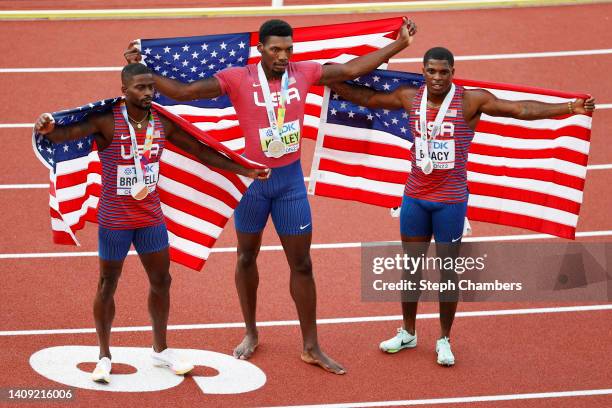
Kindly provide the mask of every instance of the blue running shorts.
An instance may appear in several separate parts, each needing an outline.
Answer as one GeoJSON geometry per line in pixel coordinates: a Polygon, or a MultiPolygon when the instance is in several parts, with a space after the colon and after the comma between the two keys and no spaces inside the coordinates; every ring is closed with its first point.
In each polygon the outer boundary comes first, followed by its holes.
{"type": "Polygon", "coordinates": [[[235,211],[234,218],[236,230],[243,233],[258,233],[263,231],[270,213],[278,235],[298,235],[312,232],[312,218],[300,161],[298,160],[288,165],[272,169],[271,177],[266,180],[254,180],[245,193],[235,211]]]}
{"type": "Polygon", "coordinates": [[[156,252],[164,249],[169,246],[168,234],[165,223],[158,225],[134,229],[116,230],[99,227],[98,232],[98,237],[99,257],[104,260],[122,260],[126,257],[132,243],[139,254],[156,252]]]}
{"type": "Polygon", "coordinates": [[[422,200],[406,196],[404,196],[402,202],[400,217],[400,230],[402,235],[407,237],[426,236],[434,236],[436,242],[443,243],[460,242],[463,233],[464,221],[467,209],[467,201],[456,203],[445,203],[422,200]]]}

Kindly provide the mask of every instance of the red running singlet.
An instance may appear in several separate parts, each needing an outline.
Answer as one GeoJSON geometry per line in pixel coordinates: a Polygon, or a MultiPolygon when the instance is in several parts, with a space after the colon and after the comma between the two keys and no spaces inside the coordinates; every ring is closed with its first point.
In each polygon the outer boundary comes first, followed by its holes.
{"type": "MultiPolygon", "coordinates": [[[[439,165],[451,167],[446,169],[434,168],[431,174],[426,175],[416,163],[415,145],[412,149],[412,169],[405,187],[405,195],[413,198],[436,202],[453,203],[463,202],[468,199],[467,176],[467,168],[468,151],[475,133],[470,129],[464,118],[462,106],[464,91],[463,87],[456,85],[455,93],[443,122],[440,133],[430,146],[429,150],[434,162],[439,161],[439,165]],[[454,160],[450,160],[454,152],[454,160]]],[[[420,137],[419,110],[424,87],[421,87],[414,98],[409,120],[410,128],[414,139],[420,137]]],[[[428,137],[430,137],[432,125],[439,110],[427,108],[428,137]]]]}
{"type": "MultiPolygon", "coordinates": [[[[139,201],[134,199],[130,194],[130,187],[136,180],[134,162],[129,129],[121,112],[120,104],[113,106],[113,112],[115,128],[112,143],[99,154],[102,167],[102,187],[100,200],[98,206],[98,219],[99,225],[105,228],[118,230],[139,228],[161,224],[165,221],[161,208],[159,196],[155,188],[159,177],[159,162],[165,143],[165,133],[161,122],[157,114],[153,110],[154,126],[154,135],[150,158],[147,164],[147,172],[144,180],[149,188],[149,195],[144,199],[139,201]]],[[[142,129],[135,128],[138,147],[141,152],[145,141],[146,127],[142,129]]],[[[140,160],[146,160],[142,155],[140,160]]]]}

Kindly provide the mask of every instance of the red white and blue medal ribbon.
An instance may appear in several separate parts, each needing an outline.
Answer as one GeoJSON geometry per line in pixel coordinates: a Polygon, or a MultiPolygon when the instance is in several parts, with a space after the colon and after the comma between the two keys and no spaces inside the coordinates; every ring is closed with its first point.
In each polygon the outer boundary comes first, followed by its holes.
{"type": "MultiPolygon", "coordinates": [[[[125,103],[121,103],[121,112],[128,126],[129,130],[137,180],[135,184],[131,186],[130,192],[133,198],[137,200],[143,200],[148,194],[148,188],[144,181],[144,177],[146,174],[146,164],[141,159],[135,132],[133,127],[129,120],[125,103]]],[[[149,117],[143,149],[143,156],[148,158],[152,145],[154,134],[154,122],[152,114],[149,111],[149,117]]]]}
{"type": "MultiPolygon", "coordinates": [[[[424,174],[430,174],[433,170],[434,167],[433,162],[429,154],[429,147],[427,123],[427,101],[428,97],[427,86],[425,86],[423,92],[420,103],[419,119],[420,129],[420,137],[421,141],[420,145],[415,146],[417,157],[421,158],[419,167],[420,167],[424,174]]],[[[433,140],[439,135],[444,118],[455,94],[455,85],[451,83],[451,88],[445,97],[435,118],[431,133],[431,140],[433,140]]]]}
{"type": "Polygon", "coordinates": [[[281,131],[284,123],[286,110],[286,104],[289,85],[288,70],[285,70],[281,79],[281,88],[280,97],[278,103],[278,115],[274,110],[268,81],[265,75],[261,62],[257,64],[258,73],[258,77],[261,87],[271,131],[273,139],[268,145],[268,151],[269,155],[275,158],[282,157],[286,151],[285,145],[281,139],[281,131]]]}

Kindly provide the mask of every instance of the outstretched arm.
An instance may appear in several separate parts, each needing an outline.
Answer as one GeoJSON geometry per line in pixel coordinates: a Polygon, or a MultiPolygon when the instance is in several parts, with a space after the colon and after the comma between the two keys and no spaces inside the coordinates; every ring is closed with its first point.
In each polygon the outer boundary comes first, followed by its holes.
{"type": "Polygon", "coordinates": [[[585,114],[594,110],[595,106],[595,99],[591,97],[586,100],[579,98],[572,102],[554,103],[547,103],[535,101],[511,101],[499,99],[489,92],[484,90],[474,90],[467,93],[470,99],[469,104],[473,105],[475,114],[484,113],[491,116],[511,117],[516,119],[527,120],[545,119],[568,114],[585,114]]]}
{"type": "MultiPolygon", "coordinates": [[[[218,80],[214,77],[208,78],[190,83],[184,83],[161,76],[154,73],[155,86],[158,91],[167,96],[178,101],[187,101],[197,99],[206,99],[218,97],[222,94],[221,87],[218,80]]],[[[124,57],[128,63],[136,63],[141,61],[142,57],[140,50],[136,47],[137,41],[132,41],[124,53],[124,57]]]]}
{"type": "Polygon", "coordinates": [[[194,156],[204,164],[210,166],[229,171],[237,174],[256,179],[267,179],[270,174],[270,169],[255,169],[247,168],[231,160],[227,157],[200,142],[167,119],[161,118],[164,125],[167,139],[173,144],[188,153],[194,156]]]}
{"type": "Polygon", "coordinates": [[[376,91],[370,88],[361,86],[350,85],[343,82],[330,85],[331,89],[345,99],[358,105],[373,109],[387,109],[394,110],[404,108],[408,113],[412,106],[412,101],[416,93],[417,89],[404,86],[396,88],[393,92],[376,91]]]}
{"type": "Polygon", "coordinates": [[[380,49],[354,59],[344,64],[334,64],[324,65],[321,78],[318,83],[320,85],[328,85],[335,82],[340,82],[352,79],[368,73],[375,69],[390,58],[411,44],[416,33],[416,25],[411,21],[404,17],[404,21],[400,29],[398,38],[392,43],[380,49]]]}
{"type": "Polygon", "coordinates": [[[99,149],[102,150],[109,144],[112,137],[114,123],[109,119],[113,118],[108,114],[95,114],[77,123],[66,126],[56,126],[51,113],[42,113],[36,121],[34,126],[35,130],[46,138],[55,143],[61,143],[82,138],[92,134],[96,134],[96,139],[99,149]]]}

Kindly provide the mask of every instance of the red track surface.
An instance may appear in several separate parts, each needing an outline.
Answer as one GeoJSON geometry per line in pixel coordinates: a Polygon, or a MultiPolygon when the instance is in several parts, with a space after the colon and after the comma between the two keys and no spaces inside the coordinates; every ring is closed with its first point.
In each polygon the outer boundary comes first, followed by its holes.
{"type": "MultiPolygon", "coordinates": [[[[419,348],[390,356],[381,354],[376,343],[392,334],[399,321],[320,325],[322,347],[348,367],[348,376],[332,376],[299,361],[301,341],[298,326],[262,327],[261,346],[252,361],[268,375],[264,388],[245,394],[221,396],[202,394],[191,378],[167,391],[133,394],[78,390],[76,400],[66,406],[190,405],[243,406],[310,404],[418,399],[612,388],[612,368],[607,357],[612,352],[611,311],[456,318],[453,347],[459,363],[451,370],[437,367],[433,348],[438,334],[438,319],[419,320],[419,348]]],[[[570,7],[423,13],[414,13],[420,32],[414,46],[398,57],[419,57],[430,45],[445,45],[459,55],[469,55],[609,48],[612,4],[570,7]]],[[[120,66],[124,47],[133,38],[189,35],[257,29],[263,18],[227,19],[208,19],[1,23],[0,50],[3,67],[120,66]],[[103,39],[93,37],[103,31],[103,39]]],[[[0,331],[93,327],[91,304],[97,277],[96,257],[63,258],[0,260],[2,274],[0,331]]],[[[119,94],[118,73],[0,74],[0,123],[29,123],[40,113],[119,94]]],[[[612,85],[606,75],[612,56],[604,56],[457,62],[457,75],[461,77],[593,93],[600,103],[612,103],[612,85]]],[[[233,283],[234,253],[214,253],[201,274],[174,265],[170,325],[237,322],[242,321],[233,283]]],[[[80,236],[83,248],[57,247],[51,243],[45,189],[0,191],[1,253],[33,253],[96,250],[96,227],[89,226],[80,236]]],[[[312,252],[318,288],[318,318],[396,315],[400,312],[398,304],[360,302],[359,249],[325,249],[312,252]]],[[[398,239],[398,224],[384,209],[317,197],[311,199],[315,227],[313,243],[365,242],[398,239]]],[[[37,350],[62,345],[96,345],[95,334],[0,336],[0,387],[59,387],[31,369],[27,359],[37,350]]],[[[262,321],[297,319],[288,290],[288,268],[280,251],[260,254],[261,281],[258,320],[262,321]]],[[[47,173],[32,156],[28,129],[0,129],[0,135],[6,142],[0,156],[0,184],[47,183],[47,173]]],[[[145,277],[136,257],[128,257],[118,291],[115,326],[148,326],[145,277]]],[[[578,231],[612,230],[608,209],[611,195],[610,170],[589,171],[578,231]]],[[[243,329],[170,330],[170,346],[211,350],[229,354],[241,337],[243,329]]],[[[557,406],[561,407],[612,406],[612,396],[606,396],[481,403],[468,406],[523,407],[557,406]]],[[[607,141],[612,115],[611,110],[601,110],[594,115],[590,164],[612,164],[612,152],[607,141]]],[[[148,347],[151,332],[113,333],[113,346],[148,347]]],[[[287,18],[295,26],[376,18],[380,15],[287,18]]],[[[460,311],[542,307],[549,304],[465,304],[460,305],[460,311]]],[[[525,234],[529,231],[477,223],[475,235],[525,234]]],[[[233,228],[230,224],[215,247],[235,247],[233,228]]],[[[305,142],[302,166],[308,175],[314,143],[305,142]]],[[[264,235],[264,245],[279,244],[271,225],[264,235]]],[[[391,66],[395,69],[418,70],[418,63],[391,66]]],[[[420,313],[436,312],[436,304],[423,304],[420,313]]],[[[196,375],[214,375],[210,368],[198,367],[196,375]]]]}
{"type": "MultiPolygon", "coordinates": [[[[75,9],[90,9],[103,8],[107,9],[160,8],[175,8],[180,7],[184,8],[219,7],[238,7],[255,6],[260,7],[272,5],[272,0],[226,0],[221,2],[211,1],[181,0],[177,1],[159,0],[151,0],[141,1],[136,4],[126,4],[126,2],[119,0],[106,0],[102,6],[97,0],[55,0],[51,6],[48,1],[42,0],[21,0],[17,2],[9,0],[0,0],[0,10],[27,10],[54,9],[58,10],[75,9]]],[[[295,5],[338,4],[351,3],[346,0],[284,0],[284,5],[288,6],[295,5]]],[[[396,0],[376,0],[377,3],[391,2],[396,0]]]]}

